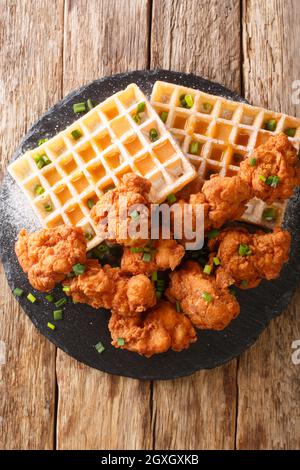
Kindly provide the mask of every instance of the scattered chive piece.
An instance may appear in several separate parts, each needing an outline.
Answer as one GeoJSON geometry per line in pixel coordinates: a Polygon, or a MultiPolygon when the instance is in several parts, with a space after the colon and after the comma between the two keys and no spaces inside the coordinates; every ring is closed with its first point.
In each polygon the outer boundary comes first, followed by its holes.
{"type": "Polygon", "coordinates": [[[45,298],[47,301],[52,302],[54,301],[54,296],[50,294],[48,295],[46,295],[45,298]]]}
{"type": "Polygon", "coordinates": [[[181,309],[180,304],[177,300],[176,305],[176,310],[179,314],[181,311],[181,309]]]}
{"type": "Polygon", "coordinates": [[[134,114],[133,117],[134,121],[138,124],[142,123],[141,122],[141,118],[139,114],[134,114]]]}
{"type": "Polygon", "coordinates": [[[125,345],[125,341],[124,338],[119,338],[118,337],[117,342],[119,346],[124,346],[125,345]]]}
{"type": "Polygon", "coordinates": [[[212,229],[207,235],[208,239],[212,239],[217,237],[219,234],[219,230],[215,229],[212,229]]]}
{"type": "Polygon", "coordinates": [[[267,178],[263,175],[260,175],[259,178],[261,181],[265,183],[267,178]]]}
{"type": "Polygon", "coordinates": [[[247,244],[240,244],[239,247],[238,251],[239,255],[244,256],[248,256],[252,254],[252,250],[251,249],[247,244]]]}
{"type": "Polygon", "coordinates": [[[199,142],[193,141],[190,144],[189,149],[189,153],[192,154],[197,155],[199,151],[199,146],[200,148],[199,142]]]}
{"type": "Polygon", "coordinates": [[[13,291],[13,292],[17,297],[21,297],[22,296],[24,291],[20,288],[15,288],[13,291]]]}
{"type": "Polygon", "coordinates": [[[265,183],[269,186],[274,187],[272,188],[276,188],[280,182],[280,177],[279,177],[275,175],[276,176],[270,176],[266,179],[265,183]]]}
{"type": "Polygon", "coordinates": [[[277,216],[277,212],[276,208],[272,207],[266,207],[263,212],[262,217],[264,220],[269,221],[271,222],[276,220],[277,216]]]}
{"type": "Polygon", "coordinates": [[[156,297],[159,299],[161,299],[162,295],[162,292],[161,291],[157,291],[156,289],[156,297]]]}
{"type": "Polygon", "coordinates": [[[137,109],[137,114],[138,114],[145,111],[146,106],[145,102],[142,102],[138,104],[137,109]]]}
{"type": "Polygon", "coordinates": [[[251,167],[254,167],[256,164],[256,160],[257,162],[256,158],[252,157],[251,159],[250,157],[249,163],[251,167]]]}
{"type": "Polygon", "coordinates": [[[41,145],[49,140],[48,138],[42,138],[38,140],[38,146],[42,146],[41,145]]]}
{"type": "Polygon", "coordinates": [[[92,209],[95,204],[94,200],[91,198],[87,200],[87,204],[89,209],[92,209]]]}
{"type": "Polygon", "coordinates": [[[152,128],[151,130],[150,128],[149,135],[151,142],[154,142],[159,138],[157,130],[154,128],[152,128]]]}
{"type": "Polygon", "coordinates": [[[163,123],[164,121],[164,124],[167,120],[168,116],[168,112],[164,111],[162,111],[160,115],[160,117],[163,123]]]}
{"type": "Polygon", "coordinates": [[[101,354],[102,353],[105,351],[105,348],[101,342],[99,342],[95,345],[95,350],[96,348],[97,352],[101,354]]]}
{"type": "Polygon", "coordinates": [[[78,140],[81,136],[82,138],[82,134],[80,130],[78,129],[76,129],[72,131],[71,134],[74,140],[78,140]]]}
{"type": "Polygon", "coordinates": [[[158,275],[157,271],[154,271],[151,276],[151,280],[153,281],[157,281],[158,279],[158,275]]]}
{"type": "Polygon", "coordinates": [[[202,294],[202,298],[206,301],[204,302],[210,303],[213,299],[213,297],[207,292],[203,292],[202,294]]]}
{"type": "Polygon", "coordinates": [[[272,132],[275,131],[276,127],[276,121],[275,119],[271,119],[267,121],[264,124],[264,129],[265,129],[272,132]]]}
{"type": "Polygon", "coordinates": [[[64,305],[67,301],[68,300],[64,297],[65,298],[62,298],[59,300],[55,302],[55,306],[59,308],[60,307],[64,305]]]}
{"type": "Polygon", "coordinates": [[[109,247],[105,244],[100,244],[97,248],[97,250],[103,253],[103,252],[107,252],[109,249],[109,247]]]}
{"type": "Polygon", "coordinates": [[[213,262],[215,265],[216,266],[220,265],[220,259],[217,257],[213,257],[213,262]]]}
{"type": "Polygon", "coordinates": [[[87,101],[87,106],[89,110],[93,109],[94,108],[94,104],[92,100],[89,98],[87,101]]]}
{"type": "Polygon", "coordinates": [[[63,286],[63,290],[62,288],[63,292],[68,292],[72,289],[68,286],[63,286]]]}
{"type": "Polygon", "coordinates": [[[285,134],[290,137],[294,137],[296,132],[296,128],[286,128],[284,131],[285,134]]]}
{"type": "Polygon", "coordinates": [[[72,268],[73,270],[73,271],[76,275],[80,275],[84,273],[86,269],[86,266],[80,263],[75,264],[72,268]]]}
{"type": "Polygon", "coordinates": [[[151,254],[149,253],[144,253],[142,259],[144,262],[150,262],[151,260],[151,254]]]}
{"type": "Polygon", "coordinates": [[[210,275],[212,268],[210,265],[205,265],[203,271],[205,274],[210,275]]]}
{"type": "Polygon", "coordinates": [[[47,204],[46,205],[45,203],[44,208],[46,212],[51,212],[53,209],[53,207],[51,203],[47,204]]]}
{"type": "Polygon", "coordinates": [[[104,193],[108,193],[107,192],[114,189],[116,187],[112,185],[110,186],[108,186],[108,187],[104,189],[104,193]]]}
{"type": "Polygon", "coordinates": [[[144,252],[146,252],[150,253],[151,251],[151,247],[147,246],[146,245],[143,249],[144,252]]]}
{"type": "Polygon", "coordinates": [[[44,193],[45,192],[44,188],[40,185],[36,185],[34,188],[34,192],[36,195],[40,195],[44,193]]]}
{"type": "Polygon", "coordinates": [[[61,310],[57,310],[53,311],[53,318],[55,321],[62,320],[63,316],[62,313],[63,315],[63,311],[61,310]]]}
{"type": "Polygon", "coordinates": [[[242,280],[240,285],[242,285],[240,286],[245,288],[248,287],[249,282],[247,281],[249,280],[242,280]]]}
{"type": "Polygon", "coordinates": [[[132,253],[139,253],[144,252],[144,248],[142,247],[131,247],[130,250],[132,253]]]}
{"type": "Polygon", "coordinates": [[[236,291],[232,288],[230,288],[229,291],[232,296],[236,297],[236,291]]]}
{"type": "Polygon", "coordinates": [[[204,111],[206,112],[204,113],[210,114],[212,110],[213,106],[211,103],[204,102],[202,106],[204,111]]]}
{"type": "Polygon", "coordinates": [[[37,154],[34,158],[35,161],[37,165],[38,169],[41,169],[45,166],[51,163],[51,160],[45,154],[41,155],[37,154]]]}
{"type": "Polygon", "coordinates": [[[35,303],[37,299],[36,298],[33,294],[29,293],[27,296],[27,298],[31,303],[35,303]]]}
{"type": "Polygon", "coordinates": [[[190,95],[182,95],[181,94],[180,99],[181,106],[189,109],[193,106],[194,102],[194,100],[192,96],[190,95]]]}
{"type": "Polygon", "coordinates": [[[55,330],[56,326],[50,322],[48,322],[47,325],[48,328],[52,330],[55,330]]]}
{"type": "Polygon", "coordinates": [[[167,198],[168,203],[170,203],[171,204],[176,202],[177,200],[176,196],[174,196],[176,195],[172,193],[168,195],[167,198]]]}
{"type": "Polygon", "coordinates": [[[138,211],[136,210],[134,210],[134,211],[130,213],[130,216],[132,220],[134,220],[138,219],[140,215],[138,211]]]}
{"type": "Polygon", "coordinates": [[[163,279],[158,279],[157,281],[157,285],[160,286],[165,286],[165,280],[163,279]]]}
{"type": "Polygon", "coordinates": [[[85,102],[79,102],[81,103],[77,103],[73,104],[73,109],[74,113],[78,113],[85,112],[86,110],[86,106],[85,102]]]}
{"type": "Polygon", "coordinates": [[[93,234],[89,232],[85,232],[85,239],[89,241],[93,239],[94,237],[94,235],[93,234]]]}

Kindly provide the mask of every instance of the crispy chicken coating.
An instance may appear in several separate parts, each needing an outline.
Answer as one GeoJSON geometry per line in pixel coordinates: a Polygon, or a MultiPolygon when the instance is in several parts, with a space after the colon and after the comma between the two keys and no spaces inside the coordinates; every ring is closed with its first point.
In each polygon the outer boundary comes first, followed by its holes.
{"type": "Polygon", "coordinates": [[[102,195],[91,211],[91,216],[96,224],[99,231],[107,240],[123,245],[136,246],[143,245],[148,237],[148,232],[144,240],[138,230],[129,237],[126,236],[131,224],[139,226],[143,221],[147,222],[149,214],[142,210],[142,206],[149,209],[150,205],[149,194],[151,187],[150,181],[133,173],[129,173],[124,175],[118,187],[102,195]],[[113,233],[108,234],[109,216],[115,225],[113,233]],[[116,212],[113,217],[112,209],[116,212]],[[130,214],[134,214],[134,217],[130,217],[130,214]],[[120,219],[124,220],[124,222],[120,222],[120,219]]]}
{"type": "Polygon", "coordinates": [[[182,199],[185,201],[189,201],[189,199],[192,194],[196,194],[200,192],[201,192],[203,185],[205,181],[202,177],[198,176],[186,185],[179,191],[176,194],[177,199],[182,199]]]}
{"type": "Polygon", "coordinates": [[[291,196],[295,187],[300,184],[300,169],[296,151],[292,144],[284,133],[273,136],[264,144],[257,147],[249,157],[241,163],[240,168],[239,175],[251,188],[254,195],[270,204],[277,200],[286,200],[291,196]]]}
{"type": "Polygon", "coordinates": [[[86,241],[82,229],[64,225],[51,229],[43,229],[30,234],[24,229],[21,230],[15,246],[16,255],[23,270],[27,273],[30,284],[37,290],[47,292],[54,288],[56,283],[61,282],[72,269],[73,265],[80,263],[84,263],[86,259],[86,241]]]}
{"type": "Polygon", "coordinates": [[[142,274],[137,276],[129,277],[124,274],[120,268],[111,268],[108,264],[103,267],[96,260],[88,260],[86,264],[86,269],[84,273],[75,277],[65,280],[63,284],[71,289],[66,294],[71,296],[75,302],[88,304],[95,308],[104,308],[111,309],[121,315],[134,315],[144,311],[156,304],[156,296],[154,287],[150,280],[142,274]]]}
{"type": "Polygon", "coordinates": [[[181,269],[170,274],[170,285],[166,292],[167,296],[171,302],[179,301],[182,310],[190,319],[196,328],[205,329],[221,330],[228,326],[231,321],[238,316],[240,309],[239,305],[235,297],[231,295],[228,289],[218,287],[214,275],[205,275],[197,262],[189,261],[181,269]]]}
{"type": "Polygon", "coordinates": [[[126,317],[113,313],[109,322],[109,327],[112,337],[112,344],[117,348],[125,349],[150,357],[155,354],[166,352],[170,348],[175,351],[180,351],[189,347],[190,344],[196,341],[196,333],[189,319],[183,314],[176,311],[172,304],[168,302],[160,302],[158,305],[145,314],[133,317],[126,317]],[[120,345],[120,337],[123,341],[120,345]]]}
{"type": "Polygon", "coordinates": [[[155,271],[163,271],[169,269],[174,270],[180,263],[185,253],[184,248],[174,240],[158,240],[153,242],[153,253],[149,262],[143,260],[144,252],[132,252],[129,247],[125,247],[124,250],[121,262],[121,267],[123,271],[133,274],[139,274],[141,273],[149,275],[155,271]]]}
{"type": "Polygon", "coordinates": [[[272,280],[278,277],[284,263],[288,261],[291,238],[290,233],[279,228],[275,229],[273,233],[265,233],[261,231],[253,234],[248,233],[244,228],[224,230],[217,239],[211,240],[209,245],[211,249],[218,247],[217,255],[221,264],[216,273],[217,284],[224,287],[234,284],[243,289],[247,289],[255,287],[260,283],[262,279],[272,280]]]}

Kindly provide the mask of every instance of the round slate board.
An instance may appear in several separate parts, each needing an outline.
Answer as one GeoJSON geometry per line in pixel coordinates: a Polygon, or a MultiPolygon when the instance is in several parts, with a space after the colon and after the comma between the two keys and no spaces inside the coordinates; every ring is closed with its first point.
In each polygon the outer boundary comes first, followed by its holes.
{"type": "MultiPolygon", "coordinates": [[[[290,201],[286,213],[284,226],[292,232],[292,244],[290,261],[283,269],[280,279],[273,282],[262,282],[258,288],[247,291],[240,291],[236,294],[241,305],[241,315],[222,332],[206,331],[198,331],[198,341],[187,350],[177,353],[172,351],[146,359],[134,353],[113,348],[107,326],[110,313],[104,310],[96,310],[86,305],[72,304],[69,300],[65,309],[63,321],[57,323],[57,328],[53,332],[47,328],[47,322],[52,320],[53,305],[44,300],[44,294],[37,293],[37,302],[32,304],[23,297],[19,301],[25,312],[41,333],[57,346],[76,359],[92,367],[109,373],[141,379],[172,379],[188,375],[198,370],[216,367],[236,357],[252,345],[271,319],[286,309],[300,278],[300,195],[299,190],[290,201]],[[105,353],[99,354],[94,347],[100,340],[106,347],[105,353]]],[[[194,75],[159,70],[161,71],[138,71],[116,75],[97,80],[71,93],[52,108],[34,124],[14,154],[13,160],[25,151],[35,147],[40,137],[51,137],[77,119],[72,110],[72,104],[91,98],[95,103],[99,103],[114,93],[123,89],[134,81],[149,97],[155,81],[160,80],[173,82],[238,101],[245,101],[241,97],[220,85],[194,75]]],[[[21,271],[14,252],[14,244],[20,229],[24,227],[31,231],[40,227],[24,196],[10,176],[6,173],[0,193],[0,252],[10,288],[22,287],[26,293],[32,291],[25,274],[21,271]]],[[[57,288],[54,292],[56,298],[62,298],[61,290],[57,288]]]]}

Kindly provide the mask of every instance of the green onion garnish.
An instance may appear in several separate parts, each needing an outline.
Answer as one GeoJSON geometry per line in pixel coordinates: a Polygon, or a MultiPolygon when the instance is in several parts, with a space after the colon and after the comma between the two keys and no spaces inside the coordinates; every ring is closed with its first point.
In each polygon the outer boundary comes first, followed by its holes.
{"type": "Polygon", "coordinates": [[[54,301],[54,296],[50,294],[48,295],[46,295],[45,298],[47,301],[52,302],[54,301]]]}
{"type": "Polygon", "coordinates": [[[236,297],[236,291],[232,288],[230,288],[229,291],[232,296],[236,297]]]}
{"type": "Polygon", "coordinates": [[[63,290],[62,288],[63,292],[70,292],[71,289],[70,286],[63,286],[63,290]]]}
{"type": "Polygon", "coordinates": [[[215,266],[221,265],[220,264],[220,259],[217,257],[213,257],[213,262],[215,266]]]}
{"type": "Polygon", "coordinates": [[[87,204],[89,209],[92,209],[95,204],[94,200],[91,198],[87,200],[87,204]]]}
{"type": "Polygon", "coordinates": [[[276,127],[276,123],[277,124],[275,119],[271,119],[267,121],[264,124],[264,129],[265,129],[272,132],[275,131],[276,127]]]}
{"type": "Polygon", "coordinates": [[[144,262],[150,262],[151,260],[151,254],[149,253],[144,253],[142,259],[144,262]]]}
{"type": "Polygon", "coordinates": [[[72,131],[71,134],[74,140],[77,140],[82,137],[82,134],[80,130],[78,129],[76,129],[72,131]]]}
{"type": "Polygon", "coordinates": [[[145,102],[142,102],[138,104],[137,109],[137,114],[141,113],[145,111],[146,106],[145,102]]]}
{"type": "Polygon", "coordinates": [[[199,146],[200,148],[199,142],[193,141],[190,144],[189,149],[189,153],[192,154],[197,155],[199,151],[199,146]]]}
{"type": "Polygon", "coordinates": [[[89,241],[93,239],[94,237],[94,235],[93,234],[89,232],[85,232],[85,239],[89,241]]]}
{"type": "Polygon", "coordinates": [[[249,282],[247,281],[249,280],[242,280],[240,285],[242,285],[240,286],[245,288],[248,287],[249,282]]]}
{"type": "Polygon", "coordinates": [[[176,195],[172,193],[167,196],[167,200],[169,204],[175,203],[177,200],[176,196],[174,196],[176,195]]]}
{"type": "Polygon", "coordinates": [[[153,282],[158,280],[158,272],[156,271],[154,271],[151,276],[151,279],[153,282]]]}
{"type": "Polygon", "coordinates": [[[105,351],[105,348],[101,342],[99,342],[95,345],[95,350],[96,348],[97,352],[101,354],[102,353],[105,351]]]}
{"type": "Polygon", "coordinates": [[[119,346],[124,346],[125,345],[125,341],[124,338],[119,338],[118,337],[117,342],[119,346]]]}
{"type": "Polygon", "coordinates": [[[249,163],[251,167],[254,167],[256,164],[256,160],[257,162],[256,158],[253,157],[249,159],[249,163]]]}
{"type": "Polygon", "coordinates": [[[215,229],[212,229],[207,235],[208,239],[212,239],[217,237],[219,234],[219,230],[215,229]]]}
{"type": "Polygon", "coordinates": [[[212,271],[212,267],[209,265],[205,265],[203,271],[205,274],[210,275],[211,271],[212,271]]]}
{"type": "Polygon", "coordinates": [[[61,310],[54,310],[53,313],[53,318],[55,321],[62,320],[63,316],[63,311],[61,310]]]}
{"type": "Polygon", "coordinates": [[[156,297],[159,299],[161,299],[162,295],[162,292],[161,291],[157,291],[156,289],[156,297]]]}
{"type": "Polygon", "coordinates": [[[138,219],[140,215],[138,211],[136,210],[134,210],[134,211],[130,213],[130,216],[132,220],[134,220],[138,219]]]}
{"type": "Polygon", "coordinates": [[[213,299],[212,295],[207,292],[203,292],[202,294],[202,298],[206,301],[204,302],[210,303],[213,299]]]}
{"type": "Polygon", "coordinates": [[[239,247],[238,251],[239,255],[244,256],[248,256],[252,254],[252,250],[251,249],[247,244],[240,244],[239,247]]]}
{"type": "Polygon", "coordinates": [[[75,264],[72,268],[73,272],[77,275],[80,275],[84,273],[86,269],[86,266],[80,263],[75,264]]]}
{"type": "Polygon", "coordinates": [[[296,132],[296,128],[286,128],[284,131],[285,134],[290,137],[294,137],[296,132]]]}
{"type": "Polygon", "coordinates": [[[259,178],[259,180],[265,183],[267,179],[264,175],[260,175],[259,178]]]}
{"type": "Polygon", "coordinates": [[[272,222],[276,220],[277,216],[277,212],[276,208],[272,207],[266,207],[263,212],[262,217],[264,220],[272,222]]]}
{"type": "Polygon", "coordinates": [[[56,326],[50,322],[48,322],[47,325],[48,328],[52,330],[55,330],[56,326]]]}
{"type": "Polygon", "coordinates": [[[37,299],[36,298],[33,294],[29,293],[27,296],[27,298],[31,303],[35,303],[37,299]]]}
{"type": "Polygon", "coordinates": [[[22,296],[24,291],[20,288],[15,288],[13,291],[14,295],[18,296],[16,297],[20,297],[22,296]]]}
{"type": "Polygon", "coordinates": [[[164,287],[165,285],[165,280],[163,279],[158,279],[157,282],[157,286],[164,287]]]}
{"type": "Polygon", "coordinates": [[[45,166],[51,163],[51,160],[45,154],[41,155],[37,154],[34,158],[35,161],[37,165],[38,169],[41,169],[45,166]]]}
{"type": "Polygon", "coordinates": [[[42,146],[41,145],[49,140],[48,138],[42,138],[38,140],[38,146],[42,146]]]}
{"type": "Polygon", "coordinates": [[[44,208],[46,212],[51,212],[53,209],[53,207],[51,203],[47,203],[49,204],[46,204],[45,203],[44,208]]]}
{"type": "Polygon", "coordinates": [[[133,117],[134,121],[139,125],[141,122],[141,118],[139,114],[134,114],[133,117]]]}
{"type": "Polygon", "coordinates": [[[176,310],[179,314],[181,311],[181,309],[180,304],[177,300],[176,305],[176,310]]]}
{"type": "Polygon", "coordinates": [[[192,96],[193,95],[181,95],[180,98],[180,102],[182,107],[190,109],[193,105],[194,104],[194,100],[192,96]]]}
{"type": "Polygon", "coordinates": [[[89,110],[93,109],[94,108],[94,104],[92,100],[89,98],[87,101],[87,106],[89,110]]]}
{"type": "Polygon", "coordinates": [[[149,132],[149,136],[151,141],[154,142],[159,138],[157,130],[155,128],[151,128],[149,132]]]}
{"type": "Polygon", "coordinates": [[[104,193],[108,193],[107,192],[114,189],[116,187],[112,185],[109,186],[104,189],[104,193]]]}
{"type": "Polygon", "coordinates": [[[130,250],[132,253],[139,253],[144,252],[144,248],[142,247],[131,247],[130,250]]]}
{"type": "Polygon", "coordinates": [[[276,176],[269,176],[266,180],[265,182],[267,185],[273,187],[271,188],[276,188],[280,182],[280,177],[276,176]]]}
{"type": "Polygon", "coordinates": [[[45,192],[44,188],[40,185],[36,185],[34,188],[34,192],[36,195],[40,195],[44,193],[45,192]]]}
{"type": "Polygon", "coordinates": [[[64,297],[65,298],[62,298],[59,300],[55,302],[55,306],[58,308],[64,305],[67,301],[68,300],[64,297]]]}
{"type": "Polygon", "coordinates": [[[164,121],[164,124],[167,120],[168,116],[168,112],[164,111],[162,111],[160,115],[160,117],[163,123],[164,121]]]}
{"type": "Polygon", "coordinates": [[[74,113],[78,113],[85,112],[86,110],[86,106],[85,102],[79,102],[81,103],[77,103],[73,104],[73,109],[74,113]]]}
{"type": "Polygon", "coordinates": [[[210,114],[213,108],[213,105],[210,103],[206,102],[202,104],[202,107],[205,112],[205,113],[210,114]]]}

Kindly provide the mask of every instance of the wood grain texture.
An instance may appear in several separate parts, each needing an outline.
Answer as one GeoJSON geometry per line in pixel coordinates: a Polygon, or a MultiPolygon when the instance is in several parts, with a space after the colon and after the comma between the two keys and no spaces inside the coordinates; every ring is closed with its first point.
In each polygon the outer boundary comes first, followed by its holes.
{"type": "MultiPolygon", "coordinates": [[[[189,71],[208,77],[238,91],[241,85],[240,78],[240,19],[239,2],[235,1],[220,2],[214,1],[202,1],[200,9],[198,1],[179,2],[181,1],[154,0],[152,19],[151,67],[166,68],[189,71]]],[[[231,449],[235,446],[236,381],[236,361],[232,361],[228,366],[210,371],[202,371],[189,378],[167,382],[155,382],[153,386],[153,425],[156,449],[231,449]]]]}
{"type": "MultiPolygon", "coordinates": [[[[63,31],[63,0],[37,2],[10,1],[0,0],[0,104],[1,108],[0,135],[1,176],[18,142],[37,117],[60,98],[61,79],[62,75],[61,50],[63,31]],[[55,17],[52,13],[54,8],[56,12],[55,17]]],[[[51,449],[53,445],[54,426],[55,380],[55,347],[38,333],[14,300],[8,286],[1,265],[0,276],[0,340],[5,342],[7,351],[7,361],[5,365],[0,366],[0,449],[51,449]]]]}
{"type": "MultiPolygon", "coordinates": [[[[150,404],[150,383],[114,377],[79,364],[63,352],[58,351],[57,369],[59,397],[57,421],[57,449],[147,449],[152,447],[150,404]]],[[[148,64],[148,26],[149,6],[148,1],[110,0],[99,1],[95,0],[83,1],[66,1],[65,10],[64,84],[64,94],[88,81],[106,75],[132,69],[146,68],[148,64]]]]}
{"type": "MultiPolygon", "coordinates": [[[[293,351],[291,347],[292,342],[300,338],[299,315],[300,291],[299,290],[289,309],[279,318],[271,322],[255,346],[241,356],[238,375],[239,396],[238,403],[237,436],[237,449],[300,449],[300,389],[299,366],[293,365],[291,357],[293,351]]],[[[244,66],[244,75],[245,95],[250,102],[299,116],[299,109],[292,102],[292,81],[300,78],[300,58],[298,46],[298,40],[300,32],[299,16],[300,12],[300,4],[297,0],[291,1],[275,1],[261,2],[257,0],[244,2],[243,16],[244,36],[243,46],[245,59],[244,66]]]]}

